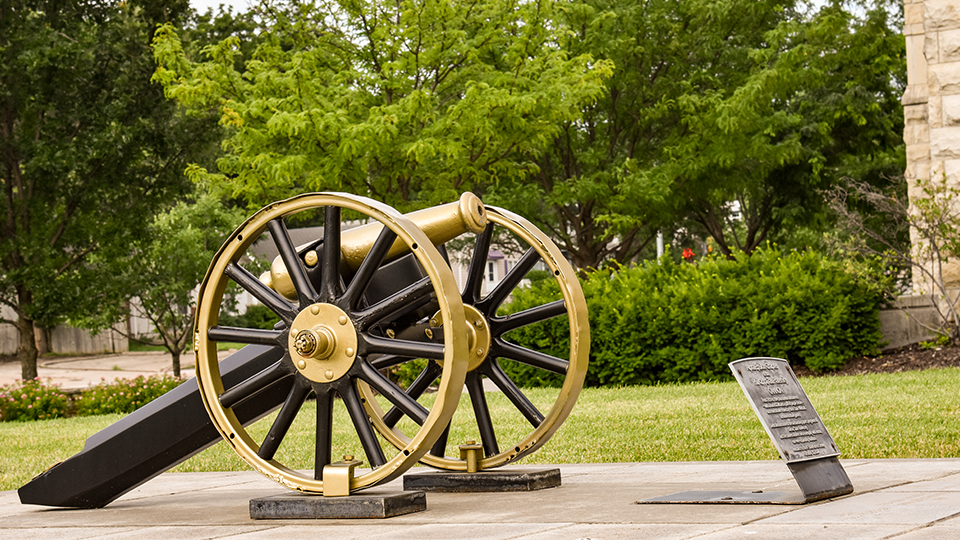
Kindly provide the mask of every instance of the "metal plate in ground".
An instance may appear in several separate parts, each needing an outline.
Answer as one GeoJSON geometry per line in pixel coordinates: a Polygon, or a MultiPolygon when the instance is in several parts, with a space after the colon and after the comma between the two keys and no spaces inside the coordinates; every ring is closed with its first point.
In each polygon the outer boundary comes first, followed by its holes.
{"type": "Polygon", "coordinates": [[[419,491],[356,493],[345,497],[328,497],[293,492],[250,500],[250,515],[252,519],[356,519],[387,518],[426,510],[426,500],[425,493],[419,491]]]}
{"type": "Polygon", "coordinates": [[[686,491],[640,501],[636,504],[661,504],[666,503],[695,504],[775,504],[798,505],[807,502],[803,494],[798,492],[762,491],[747,492],[741,491],[686,491]]]}
{"type": "Polygon", "coordinates": [[[510,469],[506,470],[486,470],[473,473],[436,471],[421,473],[408,473],[403,476],[405,490],[418,490],[434,492],[500,492],[533,491],[561,486],[561,475],[559,469],[510,469]]]}

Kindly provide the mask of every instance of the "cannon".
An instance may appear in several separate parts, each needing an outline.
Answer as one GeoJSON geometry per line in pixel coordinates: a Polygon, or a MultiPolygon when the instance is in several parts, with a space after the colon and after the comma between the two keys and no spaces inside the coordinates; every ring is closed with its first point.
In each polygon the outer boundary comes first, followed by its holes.
{"type": "Polygon", "coordinates": [[[452,472],[488,469],[516,461],[540,448],[562,424],[576,402],[586,374],[589,343],[586,303],[573,270],[550,239],[522,217],[484,204],[469,192],[458,201],[405,215],[371,199],[340,193],[310,193],[271,204],[251,216],[228,237],[211,264],[199,290],[194,338],[198,377],[88,439],[83,451],[39,475],[18,490],[22,503],[74,507],[102,507],[129,490],[176,465],[222,438],[252,468],[290,489],[306,493],[344,495],[395,479],[417,462],[452,472]],[[249,293],[281,319],[272,330],[219,325],[232,286],[249,293]],[[566,316],[570,353],[561,357],[511,343],[510,331],[566,316]],[[549,273],[558,285],[558,299],[508,314],[502,309],[535,266],[549,273]],[[285,464],[282,456],[303,448],[280,448],[297,416],[308,408],[316,414],[311,471],[285,464]],[[562,383],[548,402],[530,400],[500,365],[505,360],[558,376],[562,383]],[[335,461],[333,408],[344,405],[369,467],[353,472],[359,460],[335,461]],[[530,427],[523,435],[500,436],[484,392],[484,378],[497,388],[530,427]],[[484,290],[490,247],[507,243],[524,253],[489,292],[484,290]],[[448,455],[449,433],[459,422],[468,422],[478,434],[480,455],[448,455]],[[257,277],[249,249],[261,239],[274,243],[279,254],[268,271],[257,277]],[[298,219],[323,224],[322,237],[295,247],[288,226],[298,219]],[[406,390],[391,381],[383,372],[409,363],[420,371],[406,390]],[[452,273],[449,244],[456,242],[469,260],[461,288],[452,273]],[[216,343],[235,342],[247,345],[226,359],[218,362],[216,343]],[[473,415],[455,415],[463,388],[467,389],[473,415]]]}

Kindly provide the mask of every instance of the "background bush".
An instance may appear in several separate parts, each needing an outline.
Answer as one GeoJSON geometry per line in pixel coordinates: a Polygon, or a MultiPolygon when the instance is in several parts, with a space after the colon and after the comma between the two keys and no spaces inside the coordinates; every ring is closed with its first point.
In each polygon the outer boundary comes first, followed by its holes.
{"type": "MultiPolygon", "coordinates": [[[[582,283],[588,306],[591,329],[591,352],[586,384],[590,386],[629,385],[731,379],[728,362],[753,355],[779,357],[817,371],[837,370],[851,357],[877,353],[882,340],[878,315],[882,300],[879,272],[860,263],[832,260],[812,251],[784,253],[768,247],[734,259],[708,258],[692,264],[674,262],[667,257],[641,266],[593,272],[582,283]]],[[[511,332],[506,339],[565,359],[568,355],[567,319],[563,317],[511,332]]],[[[509,311],[518,311],[560,297],[554,282],[540,282],[516,293],[509,311]]],[[[542,371],[505,361],[504,368],[521,386],[556,385],[559,379],[543,376],[542,371]]]]}
{"type": "Polygon", "coordinates": [[[245,328],[257,328],[270,330],[274,329],[274,325],[279,321],[279,317],[271,310],[267,307],[261,304],[255,304],[247,307],[246,311],[240,315],[236,315],[225,313],[221,313],[219,319],[219,324],[226,326],[231,326],[245,328]]]}
{"type": "Polygon", "coordinates": [[[429,360],[423,359],[416,359],[399,364],[388,369],[386,374],[390,379],[401,387],[405,389],[409,387],[423,371],[427,366],[429,360]]]}
{"type": "Polygon", "coordinates": [[[77,416],[85,416],[116,413],[130,413],[162,395],[182,383],[183,379],[164,374],[147,377],[139,376],[131,380],[119,379],[112,382],[104,382],[82,392],[79,398],[75,400],[77,416]]]}
{"type": "Polygon", "coordinates": [[[39,379],[27,381],[19,381],[10,385],[0,387],[0,421],[16,421],[37,420],[63,417],[67,412],[69,401],[58,386],[43,382],[39,379]]]}

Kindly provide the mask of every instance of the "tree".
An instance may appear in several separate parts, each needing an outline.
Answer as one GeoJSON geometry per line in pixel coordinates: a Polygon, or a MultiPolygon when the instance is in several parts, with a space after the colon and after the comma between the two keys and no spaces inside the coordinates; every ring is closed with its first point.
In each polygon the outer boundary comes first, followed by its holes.
{"type": "Polygon", "coordinates": [[[660,172],[679,180],[673,194],[689,228],[701,230],[715,240],[721,252],[729,256],[736,250],[748,253],[770,240],[787,241],[795,230],[810,227],[823,231],[831,226],[822,192],[850,175],[886,188],[889,178],[897,176],[905,166],[902,140],[903,116],[900,99],[906,84],[904,46],[898,23],[882,5],[865,6],[862,16],[843,9],[839,2],[821,7],[810,19],[785,21],[765,36],[766,46],[750,54],[757,65],[743,84],[725,99],[694,108],[704,121],[698,127],[699,141],[675,152],[675,159],[660,172]]]}
{"type": "Polygon", "coordinates": [[[150,343],[162,345],[171,353],[173,376],[180,377],[180,357],[192,336],[195,305],[194,292],[223,242],[243,219],[243,213],[236,209],[227,209],[218,198],[200,189],[195,199],[182,201],[168,211],[158,215],[151,224],[149,238],[140,248],[122,277],[128,284],[125,288],[135,294],[130,303],[136,313],[153,322],[159,341],[150,343]]]}
{"type": "Polygon", "coordinates": [[[539,170],[517,184],[502,185],[494,192],[498,200],[549,230],[580,268],[596,267],[610,257],[624,264],[640,253],[660,229],[683,229],[714,238],[723,253],[752,249],[785,230],[811,223],[824,213],[818,190],[855,169],[874,177],[897,166],[902,113],[898,102],[903,80],[903,42],[884,9],[869,9],[857,18],[837,5],[827,5],[809,17],[800,2],[737,0],[642,1],[586,0],[568,6],[566,25],[573,30],[562,46],[572,55],[587,53],[615,62],[616,68],[601,99],[585,108],[582,120],[567,122],[547,153],[537,160],[539,170]]]}
{"type": "Polygon", "coordinates": [[[595,99],[610,68],[609,62],[595,62],[587,55],[570,56],[557,47],[556,4],[547,1],[521,2],[514,0],[404,0],[394,3],[335,1],[262,4],[259,13],[265,28],[255,53],[240,70],[237,66],[239,40],[233,37],[205,50],[206,60],[191,58],[171,25],[161,28],[154,45],[160,66],[156,75],[169,96],[193,110],[216,110],[231,131],[216,171],[195,167],[192,174],[255,207],[299,192],[329,189],[348,191],[380,199],[404,209],[450,200],[463,190],[479,190],[508,178],[521,178],[537,170],[532,157],[555,137],[562,122],[577,119],[583,106],[595,99]]]}
{"type": "Polygon", "coordinates": [[[175,107],[164,100],[161,89],[149,83],[154,65],[148,40],[155,23],[179,19],[188,9],[186,0],[173,0],[157,3],[49,0],[12,0],[0,3],[0,182],[3,192],[0,207],[0,303],[13,309],[15,317],[2,322],[16,325],[21,336],[18,351],[23,379],[36,378],[37,351],[33,329],[36,321],[45,325],[109,308],[121,299],[115,279],[139,239],[145,234],[153,214],[167,204],[187,186],[182,172],[187,160],[198,160],[191,152],[204,147],[203,119],[177,116],[175,107]]]}
{"type": "MultiPolygon", "coordinates": [[[[911,187],[911,198],[895,189],[882,190],[863,181],[849,180],[842,186],[837,186],[828,193],[828,203],[837,217],[840,229],[847,237],[836,236],[832,239],[834,246],[847,253],[881,259],[890,267],[913,277],[914,290],[919,294],[928,296],[939,316],[940,326],[930,327],[918,319],[913,319],[928,330],[955,342],[960,339],[960,314],[958,306],[960,292],[955,286],[957,262],[951,260],[960,250],[960,190],[943,176],[936,179],[917,179],[911,187]],[[887,218],[880,220],[872,219],[878,214],[887,218]],[[913,243],[905,239],[909,235],[914,237],[913,243]]],[[[902,291],[889,291],[891,297],[895,298],[902,291]]]]}

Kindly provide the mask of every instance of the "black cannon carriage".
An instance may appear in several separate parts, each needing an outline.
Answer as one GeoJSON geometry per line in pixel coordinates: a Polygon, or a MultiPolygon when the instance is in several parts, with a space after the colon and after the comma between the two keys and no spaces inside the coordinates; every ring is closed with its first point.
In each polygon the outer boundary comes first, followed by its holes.
{"type": "Polygon", "coordinates": [[[471,472],[509,464],[539,449],[557,430],[573,408],[584,381],[590,347],[586,303],[574,271],[550,239],[521,216],[484,204],[467,192],[459,201],[403,215],[377,201],[340,193],[310,193],[272,204],[252,215],[224,242],[200,286],[194,340],[198,376],[88,439],[82,452],[50,468],[18,490],[23,504],[98,508],[222,439],[252,468],[292,490],[313,494],[344,495],[395,479],[418,462],[443,470],[471,472]],[[220,326],[226,288],[234,283],[277,314],[280,321],[273,330],[220,326]],[[317,407],[312,470],[305,472],[279,462],[277,453],[299,411],[308,406],[317,407]],[[566,316],[570,355],[559,357],[511,342],[509,331],[566,316]],[[506,315],[500,310],[536,265],[550,272],[558,285],[562,298],[506,315]],[[536,406],[500,365],[506,359],[563,378],[552,404],[536,406]],[[484,391],[484,381],[500,390],[531,428],[519,439],[499,437],[484,391]],[[476,450],[448,456],[450,426],[464,388],[468,391],[479,440],[476,450]],[[343,402],[369,468],[353,471],[360,460],[338,461],[332,438],[335,400],[343,402]],[[499,241],[519,246],[524,253],[496,285],[484,292],[488,252],[499,241]],[[287,229],[296,214],[312,214],[324,223],[322,238],[295,247],[287,229]],[[280,252],[269,271],[258,277],[247,269],[248,251],[256,241],[269,238],[280,252]],[[455,240],[471,249],[463,287],[457,287],[445,245],[455,240]],[[383,374],[384,370],[415,360],[424,366],[412,384],[403,390],[383,374]],[[265,437],[255,437],[247,427],[279,409],[265,437]],[[217,358],[216,342],[239,342],[247,345],[221,362],[217,358]],[[341,223],[359,216],[370,223],[348,230],[341,223]],[[424,400],[428,387],[437,391],[424,400]]]}

